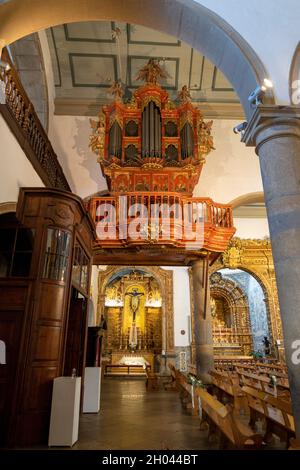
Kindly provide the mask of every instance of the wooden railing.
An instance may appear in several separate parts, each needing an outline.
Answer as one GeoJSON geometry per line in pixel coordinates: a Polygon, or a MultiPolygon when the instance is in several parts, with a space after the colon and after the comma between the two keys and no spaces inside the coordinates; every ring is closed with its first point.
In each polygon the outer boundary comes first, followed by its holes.
{"type": "Polygon", "coordinates": [[[7,54],[4,52],[2,58],[11,65],[9,72],[0,68],[0,85],[4,86],[5,99],[5,103],[0,104],[0,111],[18,140],[25,153],[46,186],[52,187],[64,190],[70,191],[69,185],[50,142],[29,98],[21,83],[17,73],[11,63],[7,54]]]}
{"type": "Polygon", "coordinates": [[[116,223],[118,224],[120,220],[120,215],[125,208],[124,201],[126,202],[126,212],[128,215],[128,210],[136,204],[140,204],[142,209],[139,216],[162,220],[163,218],[168,219],[182,223],[184,218],[186,222],[195,223],[200,220],[207,224],[211,224],[216,227],[229,228],[233,228],[233,219],[231,206],[213,202],[210,198],[195,198],[178,195],[178,193],[150,193],[136,192],[134,193],[127,193],[126,196],[116,196],[92,198],[90,202],[90,212],[95,223],[99,222],[104,215],[109,218],[111,207],[113,207],[117,216],[116,223]],[[158,207],[159,211],[156,218],[153,210],[154,206],[158,207]]]}
{"type": "Polygon", "coordinates": [[[160,193],[132,192],[122,196],[95,197],[90,200],[89,209],[91,216],[95,223],[98,234],[98,242],[100,246],[120,247],[125,244],[137,245],[147,242],[170,245],[179,247],[188,246],[190,233],[196,234],[200,223],[203,227],[203,240],[202,247],[214,251],[224,251],[235,231],[233,224],[232,208],[228,205],[214,203],[210,198],[194,198],[176,193],[160,193]],[[135,218],[135,224],[137,219],[140,226],[139,232],[143,234],[143,240],[131,237],[127,229],[135,218]],[[109,234],[115,234],[113,239],[105,236],[100,239],[99,234],[106,223],[109,234]],[[126,236],[119,236],[125,232],[126,236]],[[102,228],[98,231],[100,224],[102,228]]]}

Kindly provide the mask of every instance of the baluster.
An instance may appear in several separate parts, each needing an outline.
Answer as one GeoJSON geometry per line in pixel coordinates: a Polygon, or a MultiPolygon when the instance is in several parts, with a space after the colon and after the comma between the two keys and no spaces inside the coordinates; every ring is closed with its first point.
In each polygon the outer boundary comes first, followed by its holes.
{"type": "Polygon", "coordinates": [[[17,123],[24,132],[30,145],[35,153],[37,159],[45,170],[51,183],[57,187],[68,190],[70,189],[61,169],[56,156],[47,137],[40,124],[33,107],[28,98],[25,91],[17,78],[16,73],[13,68],[8,72],[0,72],[5,88],[5,102],[15,119],[17,123]]]}
{"type": "Polygon", "coordinates": [[[24,119],[24,123],[23,128],[26,133],[29,133],[30,121],[30,116],[32,111],[32,107],[31,102],[27,108],[25,108],[24,119]]]}

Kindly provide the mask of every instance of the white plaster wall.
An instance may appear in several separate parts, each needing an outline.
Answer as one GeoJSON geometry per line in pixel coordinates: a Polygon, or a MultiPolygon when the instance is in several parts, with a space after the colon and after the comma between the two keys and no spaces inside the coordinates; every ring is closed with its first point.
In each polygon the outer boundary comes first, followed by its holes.
{"type": "Polygon", "coordinates": [[[0,198],[0,202],[17,202],[20,187],[44,187],[43,182],[37,174],[8,127],[2,116],[0,114],[0,198]]]}
{"type": "Polygon", "coordinates": [[[293,55],[299,41],[300,4],[298,0],[253,0],[249,1],[233,0],[194,0],[198,3],[208,8],[226,20],[248,43],[254,50],[265,66],[269,77],[273,81],[276,100],[278,104],[289,103],[289,70],[293,55]]]}
{"type": "Polygon", "coordinates": [[[234,218],[234,225],[236,229],[235,237],[243,238],[247,239],[251,238],[252,239],[262,239],[266,237],[270,237],[269,230],[268,222],[267,218],[234,218]]]}
{"type": "Polygon", "coordinates": [[[174,345],[183,347],[190,345],[190,293],[189,280],[188,267],[162,267],[162,269],[173,270],[173,296],[174,318],[174,345]],[[180,330],[185,330],[185,334],[181,335],[180,330]]]}
{"type": "Polygon", "coordinates": [[[215,148],[206,158],[206,162],[200,176],[199,182],[194,191],[194,196],[205,197],[211,197],[214,201],[222,203],[227,203],[239,196],[258,191],[263,191],[261,176],[260,171],[259,160],[253,148],[246,147],[240,140],[240,135],[234,134],[233,128],[239,123],[233,120],[214,120],[212,131],[215,148]]]}
{"type": "Polygon", "coordinates": [[[49,135],[50,140],[57,155],[73,192],[84,198],[99,191],[107,188],[106,182],[101,173],[100,167],[97,161],[97,155],[92,152],[89,148],[89,137],[91,134],[91,129],[88,117],[64,116],[53,116],[52,125],[49,135]]]}
{"type": "Polygon", "coordinates": [[[47,37],[45,31],[40,31],[39,36],[44,62],[48,93],[49,117],[48,136],[73,192],[77,194],[83,198],[98,191],[106,188],[106,183],[101,174],[97,160],[97,156],[91,152],[88,146],[91,129],[88,117],[60,116],[54,115],[54,107],[55,89],[52,65],[49,47],[47,37]]]}
{"type": "MultiPolygon", "coordinates": [[[[194,195],[201,197],[210,197],[217,202],[227,203],[239,196],[256,191],[263,191],[258,158],[252,148],[248,148],[240,142],[240,136],[233,133],[233,127],[239,122],[230,120],[215,120],[213,126],[213,132],[216,150],[211,152],[207,157],[199,182],[195,189],[194,195]]],[[[53,116],[50,139],[73,191],[83,198],[87,196],[107,188],[106,182],[101,173],[100,167],[97,161],[97,157],[89,148],[89,137],[91,130],[88,117],[65,116],[53,116]]]]}

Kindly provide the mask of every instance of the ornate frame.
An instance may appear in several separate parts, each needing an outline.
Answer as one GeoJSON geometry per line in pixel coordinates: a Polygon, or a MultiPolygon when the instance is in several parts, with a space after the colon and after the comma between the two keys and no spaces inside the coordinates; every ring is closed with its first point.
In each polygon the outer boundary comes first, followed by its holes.
{"type": "Polygon", "coordinates": [[[274,341],[279,340],[283,343],[283,335],[276,281],[274,265],[272,254],[271,243],[269,239],[260,240],[233,238],[228,249],[223,254],[210,270],[210,274],[223,268],[237,269],[241,269],[254,276],[261,286],[265,296],[267,313],[269,324],[270,332],[274,341]]]}
{"type": "MultiPolygon", "coordinates": [[[[139,269],[153,275],[157,281],[161,290],[165,295],[162,300],[162,349],[166,351],[167,354],[174,354],[174,319],[173,296],[173,271],[154,266],[139,266],[139,269]]],[[[109,266],[103,271],[99,272],[98,279],[98,292],[97,315],[97,325],[99,322],[102,314],[104,314],[104,309],[105,291],[108,284],[113,275],[120,271],[124,270],[128,266],[109,266]]]]}

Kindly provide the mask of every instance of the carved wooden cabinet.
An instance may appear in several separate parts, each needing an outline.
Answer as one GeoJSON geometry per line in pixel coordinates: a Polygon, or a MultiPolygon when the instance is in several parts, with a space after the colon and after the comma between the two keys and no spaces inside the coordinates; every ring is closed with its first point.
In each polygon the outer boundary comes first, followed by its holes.
{"type": "Polygon", "coordinates": [[[7,373],[4,398],[9,389],[11,397],[5,400],[7,433],[2,427],[2,444],[16,445],[30,445],[47,442],[50,414],[53,378],[64,375],[70,375],[74,367],[78,376],[84,376],[84,372],[87,326],[87,306],[89,294],[92,242],[95,236],[93,224],[79,197],[67,192],[45,188],[21,188],[16,213],[20,226],[32,230],[34,237],[29,276],[20,278],[10,277],[0,277],[0,290],[2,294],[2,304],[7,305],[6,311],[0,308],[0,332],[7,320],[7,311],[12,305],[19,321],[14,321],[11,334],[15,335],[16,340],[12,346],[12,361],[6,366],[15,368],[14,377],[7,373]],[[11,292],[18,292],[17,298],[11,292]]]}

